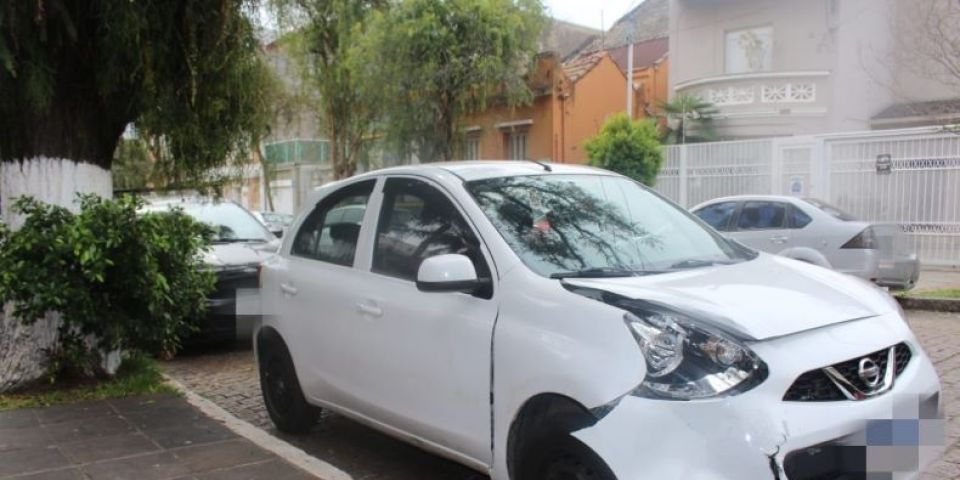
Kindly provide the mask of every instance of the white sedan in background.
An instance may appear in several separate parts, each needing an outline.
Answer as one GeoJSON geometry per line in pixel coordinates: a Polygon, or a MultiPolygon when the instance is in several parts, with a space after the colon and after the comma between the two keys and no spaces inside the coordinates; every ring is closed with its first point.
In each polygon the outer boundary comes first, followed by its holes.
{"type": "Polygon", "coordinates": [[[780,196],[734,196],[710,200],[692,208],[692,212],[719,231],[752,248],[832,269],[872,281],[882,286],[906,290],[914,287],[919,277],[919,262],[913,247],[907,247],[895,225],[864,222],[837,208],[819,200],[780,196]]]}

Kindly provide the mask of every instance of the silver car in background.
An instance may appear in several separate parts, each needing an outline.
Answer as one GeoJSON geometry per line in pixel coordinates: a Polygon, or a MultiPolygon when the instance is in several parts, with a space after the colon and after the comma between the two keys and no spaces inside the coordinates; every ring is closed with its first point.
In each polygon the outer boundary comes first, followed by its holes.
{"type": "Polygon", "coordinates": [[[752,248],[832,269],[872,281],[881,286],[904,290],[912,289],[919,277],[919,261],[915,251],[894,224],[864,222],[837,208],[819,200],[780,196],[735,196],[711,200],[691,208],[693,213],[720,232],[752,248]]]}

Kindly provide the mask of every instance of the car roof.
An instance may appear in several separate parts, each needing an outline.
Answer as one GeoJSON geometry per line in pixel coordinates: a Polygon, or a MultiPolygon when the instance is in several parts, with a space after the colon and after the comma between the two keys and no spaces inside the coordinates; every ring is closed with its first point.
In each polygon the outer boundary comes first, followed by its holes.
{"type": "Polygon", "coordinates": [[[171,209],[175,207],[185,207],[211,205],[230,204],[238,205],[234,202],[226,199],[215,199],[207,197],[187,196],[180,197],[150,197],[144,198],[145,202],[144,211],[157,211],[171,209]]]}
{"type": "Polygon", "coordinates": [[[562,174],[587,174],[618,175],[606,170],[582,165],[532,161],[489,160],[485,161],[454,161],[392,167],[369,172],[359,176],[360,177],[396,174],[412,174],[449,173],[455,175],[465,181],[469,181],[493,178],[526,175],[535,175],[547,173],[562,174]],[[549,173],[545,167],[550,167],[549,173]]]}
{"type": "Polygon", "coordinates": [[[772,201],[796,204],[802,201],[801,198],[783,195],[738,195],[734,196],[719,197],[705,201],[693,207],[693,209],[699,208],[704,206],[718,203],[738,201],[772,201]]]}
{"type": "Polygon", "coordinates": [[[465,182],[493,178],[527,175],[560,174],[587,174],[613,176],[622,176],[616,173],[598,168],[575,164],[563,164],[550,162],[499,160],[485,160],[483,161],[456,161],[397,166],[380,169],[333,181],[314,188],[313,192],[307,198],[307,204],[314,204],[320,199],[346,185],[387,175],[414,175],[438,179],[453,176],[465,182]]]}

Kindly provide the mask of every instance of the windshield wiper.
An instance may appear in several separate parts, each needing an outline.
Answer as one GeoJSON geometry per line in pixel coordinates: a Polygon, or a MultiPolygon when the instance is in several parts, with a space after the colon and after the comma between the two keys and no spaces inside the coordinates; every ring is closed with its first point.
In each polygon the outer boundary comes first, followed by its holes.
{"type": "Polygon", "coordinates": [[[722,265],[730,265],[737,262],[731,261],[699,259],[687,259],[673,264],[668,268],[671,270],[690,269],[699,268],[722,265]]]}
{"type": "Polygon", "coordinates": [[[263,243],[267,242],[267,240],[260,238],[224,238],[212,240],[212,243],[263,243]]]}
{"type": "Polygon", "coordinates": [[[579,278],[605,278],[628,277],[637,276],[649,273],[657,273],[655,272],[642,271],[611,267],[597,267],[576,271],[554,273],[550,275],[550,279],[579,278]]]}

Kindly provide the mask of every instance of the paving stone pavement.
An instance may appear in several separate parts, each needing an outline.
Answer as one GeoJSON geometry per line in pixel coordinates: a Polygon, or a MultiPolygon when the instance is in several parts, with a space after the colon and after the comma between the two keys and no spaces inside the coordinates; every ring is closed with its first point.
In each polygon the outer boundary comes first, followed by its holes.
{"type": "Polygon", "coordinates": [[[0,480],[109,480],[116,479],[163,480],[167,479],[194,480],[270,478],[274,480],[308,480],[314,477],[237,435],[218,422],[207,417],[182,398],[169,395],[155,395],[105,401],[86,402],[62,406],[0,412],[0,480]]]}
{"type": "MultiPolygon", "coordinates": [[[[261,399],[257,374],[252,351],[231,349],[185,355],[163,365],[167,373],[194,391],[210,399],[233,414],[295,444],[309,453],[347,472],[358,480],[460,480],[486,478],[468,469],[426,453],[334,414],[326,413],[313,434],[300,437],[285,436],[275,430],[266,413],[261,399]]],[[[941,377],[947,425],[948,448],[942,459],[931,465],[922,476],[921,480],[960,480],[960,314],[908,311],[908,320],[928,354],[932,358],[941,377]]]]}

